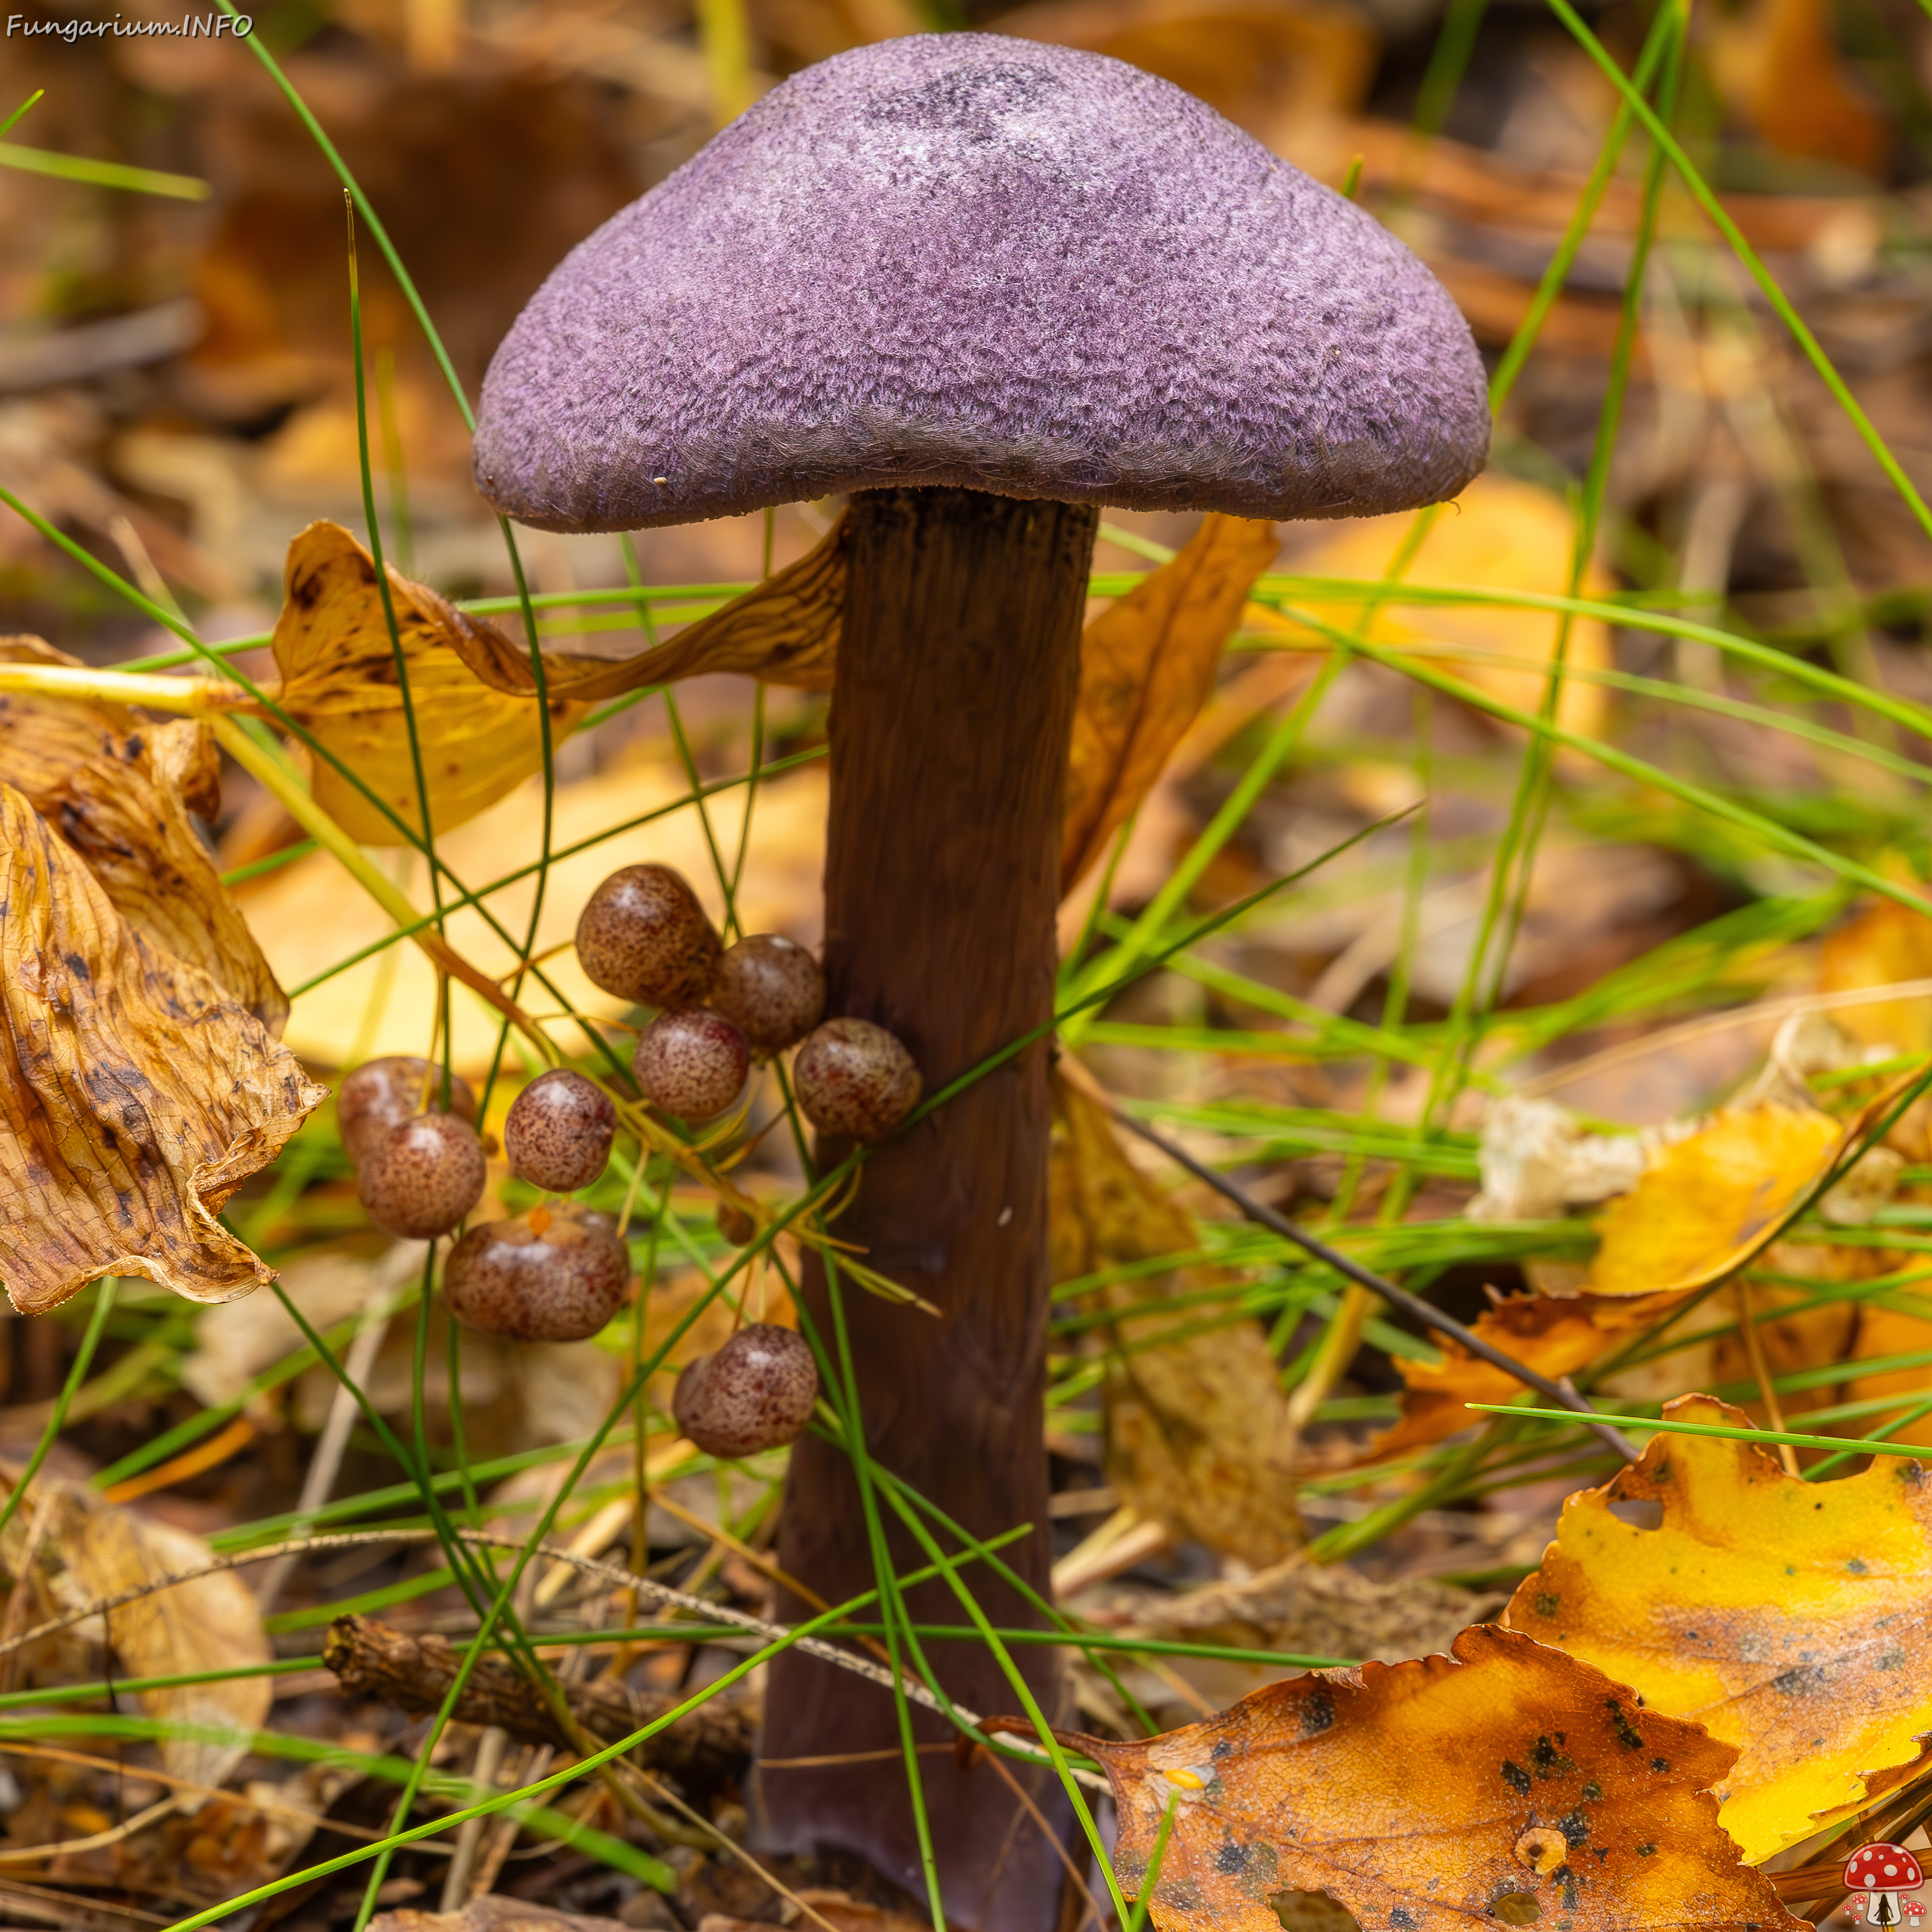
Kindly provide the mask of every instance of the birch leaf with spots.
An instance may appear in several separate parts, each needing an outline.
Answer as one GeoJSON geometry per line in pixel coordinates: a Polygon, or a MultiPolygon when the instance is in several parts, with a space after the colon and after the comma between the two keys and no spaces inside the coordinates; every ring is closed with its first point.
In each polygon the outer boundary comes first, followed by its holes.
{"type": "MultiPolygon", "coordinates": [[[[1932,1723],[1932,1482],[1916,1461],[1880,1456],[1862,1474],[1816,1484],[1788,1476],[1767,1449],[1729,1440],[1661,1435],[1610,1484],[1570,1497],[1540,1570],[1520,1586],[1507,1614],[1510,1625],[1634,1684],[1652,1711],[1697,1721],[1740,1753],[1735,1768],[1718,1780],[1723,1824],[1750,1860],[1758,1861],[1836,1821],[1855,1816],[1922,1766],[1932,1723]],[[1638,1527],[1615,1514],[1617,1504],[1661,1507],[1657,1528],[1638,1527]]],[[[1749,1426],[1742,1412],[1706,1396],[1692,1396],[1666,1406],[1670,1418],[1749,1426]]]]}
{"type": "Polygon", "coordinates": [[[16,1310],[44,1314],[102,1276],[143,1276],[199,1302],[228,1300],[273,1279],[272,1272],[216,1217],[241,1184],[270,1162],[327,1090],[308,1082],[296,1058],[201,970],[161,950],[122,917],[92,872],[14,787],[0,782],[0,1276],[16,1310]]]}
{"type": "Polygon", "coordinates": [[[1720,1827],[1712,1788],[1729,1772],[1736,1754],[1695,1726],[1641,1707],[1634,1694],[1586,1664],[1513,1633],[1480,1624],[1461,1633],[1450,1655],[1321,1672],[1265,1687],[1204,1721],[1140,1742],[1069,1738],[1104,1766],[1120,1818],[1115,1868],[1130,1894],[1143,1886],[1168,1807],[1173,1818],[1149,1904],[1157,1932],[1280,1932],[1282,1894],[1324,1894],[1370,1932],[1461,1932],[1495,1922],[1561,1932],[1774,1932],[1796,1924],[1720,1827]]]}
{"type": "MultiPolygon", "coordinates": [[[[202,970],[278,1035],[288,1014],[288,1002],[190,819],[191,812],[212,820],[220,810],[219,765],[209,728],[196,720],[153,723],[120,704],[13,692],[0,694],[0,778],[19,789],[88,866],[117,910],[152,944],[202,970]]],[[[32,637],[0,638],[0,662],[76,668],[80,662],[32,637]]]]}

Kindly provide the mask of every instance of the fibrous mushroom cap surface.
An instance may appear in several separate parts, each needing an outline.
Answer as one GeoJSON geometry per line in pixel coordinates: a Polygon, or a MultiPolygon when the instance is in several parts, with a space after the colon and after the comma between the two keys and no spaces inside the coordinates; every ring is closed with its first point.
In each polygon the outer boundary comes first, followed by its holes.
{"type": "Polygon", "coordinates": [[[540,527],[581,531],[673,524],[860,488],[909,484],[965,486],[1018,496],[1286,518],[1387,512],[1453,495],[1483,464],[1490,430],[1482,367],[1462,317],[1428,270],[1373,218],[1278,159],[1204,104],[1159,78],[1103,56],[987,34],[920,35],[863,47],[800,72],[763,99],[674,175],[578,246],[534,297],[497,351],[485,381],[474,460],[478,487],[497,507],[540,527]]]}

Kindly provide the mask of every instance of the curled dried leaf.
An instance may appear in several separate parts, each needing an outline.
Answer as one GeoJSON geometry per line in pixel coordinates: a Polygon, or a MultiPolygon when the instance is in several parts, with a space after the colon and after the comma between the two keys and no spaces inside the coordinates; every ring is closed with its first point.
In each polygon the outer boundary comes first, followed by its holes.
{"type": "MultiPolygon", "coordinates": [[[[354,770],[407,826],[420,819],[415,766],[395,658],[371,555],[346,529],[323,520],[309,525],[290,542],[274,647],[284,681],[277,701],[319,744],[354,770]]],[[[507,794],[542,765],[536,681],[528,649],[488,621],[466,615],[434,590],[387,568],[434,830],[447,832],[507,794]]],[[[828,689],[842,616],[845,556],[837,528],[812,553],[663,645],[620,662],[546,652],[544,663],[554,734],[560,738],[581,722],[591,704],[644,686],[716,670],[742,673],[770,682],[828,689]]],[[[317,760],[312,781],[318,801],[358,842],[375,845],[402,842],[398,828],[325,760],[317,760]]]]}
{"type": "MultiPolygon", "coordinates": [[[[1772,1452],[1744,1442],[1661,1434],[1608,1484],[1570,1496],[1540,1570],[1520,1586],[1507,1613],[1510,1625],[1631,1683],[1652,1710],[1696,1721],[1740,1754],[1716,1786],[1725,1829],[1756,1862],[1859,1811],[1923,1765],[1932,1708],[1932,1482],[1917,1462],[1881,1456],[1863,1474],[1822,1485],[1786,1474],[1772,1452]],[[1659,1505],[1655,1528],[1620,1518],[1617,1504],[1659,1505]]],[[[1748,1425],[1743,1412],[1708,1396],[1693,1396],[1666,1405],[1670,1419],[1748,1425]]]]}
{"type": "Polygon", "coordinates": [[[1108,842],[1138,805],[1211,692],[1215,669],[1250,590],[1280,548],[1272,524],[1211,513],[1183,550],[1090,622],[1083,634],[1078,690],[1064,814],[1060,881],[1064,893],[1102,855],[1108,842]]]}
{"type": "MultiPolygon", "coordinates": [[[[1122,1352],[1104,1387],[1109,1471],[1121,1492],[1142,1514],[1259,1568],[1280,1560],[1303,1541],[1294,1496],[1294,1438],[1274,1363],[1260,1327],[1245,1319],[1204,1333],[1194,1332],[1200,1310],[1185,1304],[1166,1313],[1157,1305],[1162,1294],[1185,1294],[1214,1279],[1202,1269],[1181,1269],[1162,1276],[1136,1278],[1095,1292],[1110,1306],[1141,1310],[1114,1326],[1122,1352]]],[[[1113,1266],[1196,1251],[1200,1240],[1186,1213],[1128,1160],[1100,1105],[1058,1076],[1049,1189],[1054,1278],[1063,1281],[1113,1266]]]]}
{"type": "MultiPolygon", "coordinates": [[[[1507,1297],[1483,1312],[1473,1324],[1475,1333],[1522,1364],[1553,1380],[1574,1374],[1639,1328],[1664,1318],[1684,1299],[1682,1295],[1606,1298],[1532,1294],[1507,1297]]],[[[1467,1352],[1454,1340],[1441,1340],[1437,1362],[1402,1358],[1395,1364],[1403,1379],[1401,1419],[1372,1444],[1368,1460],[1381,1459],[1443,1439],[1476,1421],[1466,1406],[1475,1402],[1503,1403],[1517,1399],[1523,1386],[1510,1372],[1467,1352]]]]}
{"type": "MultiPolygon", "coordinates": [[[[403,694],[371,556],[345,529],[326,520],[310,524],[290,542],[285,567],[285,600],[274,632],[273,648],[283,680],[278,702],[319,744],[356,773],[406,824],[419,830],[418,795],[403,694]]],[[[538,716],[527,697],[507,695],[478,681],[463,652],[485,627],[389,566],[388,580],[435,831],[447,832],[501,798],[542,766],[538,716]]],[[[319,803],[357,842],[379,846],[404,842],[398,829],[325,760],[316,759],[310,782],[319,803]]],[[[553,700],[553,729],[561,737],[582,720],[584,705],[553,700]]]]}
{"type": "Polygon", "coordinates": [[[59,1306],[89,1280],[109,1275],[142,1275],[200,1302],[227,1300],[272,1279],[272,1271],[216,1218],[237,1186],[269,1162],[327,1090],[308,1082],[298,1061],[202,970],[158,949],[121,916],[92,873],[14,787],[0,783],[0,1271],[14,1307],[31,1315],[59,1306]]]}
{"type": "MultiPolygon", "coordinates": [[[[603,701],[640,688],[712,672],[738,673],[772,685],[828,691],[832,687],[834,657],[842,628],[847,566],[842,518],[813,550],[663,644],[627,659],[613,662],[545,656],[547,682],[551,694],[576,701],[603,701]]],[[[478,677],[496,691],[530,698],[536,693],[529,652],[496,628],[461,617],[456,646],[478,677]]]]}
{"type": "MultiPolygon", "coordinates": [[[[273,1654],[254,1594],[239,1576],[226,1571],[198,1576],[214,1559],[203,1539],[108,1502],[92,1490],[42,1471],[0,1542],[0,1565],[10,1579],[20,1576],[32,1549],[38,1558],[28,1575],[47,1616],[69,1615],[136,1592],[104,1616],[104,1634],[125,1675],[136,1678],[185,1675],[271,1662],[273,1654]],[[46,1534],[37,1543],[33,1528],[46,1506],[46,1534]]],[[[163,1740],[164,1766],[175,1776],[218,1786],[247,1754],[246,1743],[184,1734],[189,1726],[207,1731],[248,1731],[266,1723],[273,1694],[268,1678],[260,1676],[142,1691],[139,1702],[149,1715],[180,1723],[184,1732],[163,1740]]]]}
{"type": "Polygon", "coordinates": [[[1144,1883],[1165,1818],[1172,1818],[1150,1906],[1159,1932],[1281,1932],[1276,1903],[1285,1892],[1324,1894],[1363,1926],[1405,1932],[1464,1932],[1471,1924],[1548,1924],[1588,1932],[1672,1926],[1744,1932],[1794,1925],[1765,1876],[1741,1863],[1710,1793],[1735,1755],[1696,1726],[1657,1714],[1599,1670],[1511,1632],[1476,1625],[1456,1639],[1453,1655],[1323,1672],[1264,1688],[1207,1720],[1143,1742],[1078,1741],[1106,1768],[1120,1811],[1116,1868],[1130,1893],[1144,1883]]]}
{"type": "MultiPolygon", "coordinates": [[[[1552,1379],[1575,1373],[1640,1328],[1663,1318],[1690,1294],[1740,1270],[1776,1240],[1839,1158],[1881,1114],[1901,1083],[1895,1082],[1855,1113],[1844,1117],[1774,1101],[1720,1109],[1684,1137],[1654,1144],[1635,1186],[1612,1200],[1594,1223],[1602,1240],[1587,1279],[1576,1293],[1508,1298],[1484,1312],[1474,1324],[1477,1334],[1552,1379]]],[[[1440,1439],[1471,1424],[1466,1403],[1514,1400],[1522,1386],[1505,1371],[1469,1355],[1453,1341],[1444,1343],[1439,1362],[1398,1361],[1405,1384],[1401,1420],[1371,1445],[1371,1458],[1381,1458],[1440,1439]]]]}
{"type": "MultiPolygon", "coordinates": [[[[287,1017],[288,1002],[191,823],[190,813],[211,818],[220,810],[219,760],[207,724],[193,720],[152,723],[116,703],[0,692],[0,778],[21,791],[88,865],[118,911],[152,944],[202,970],[277,1035],[287,1017]]],[[[77,662],[33,637],[0,638],[0,662],[78,667],[77,662]]]]}

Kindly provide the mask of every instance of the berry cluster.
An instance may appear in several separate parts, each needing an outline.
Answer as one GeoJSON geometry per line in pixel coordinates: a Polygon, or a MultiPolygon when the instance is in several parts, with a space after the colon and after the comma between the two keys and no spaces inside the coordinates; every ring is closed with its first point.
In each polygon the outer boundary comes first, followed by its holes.
{"type": "Polygon", "coordinates": [[[377,1226],[396,1236],[425,1240],[448,1233],[473,1209],[483,1192],[487,1173],[484,1150],[471,1120],[476,1108],[473,1092],[460,1077],[450,1079],[448,1112],[435,1104],[443,1100],[442,1072],[425,1060],[411,1056],[392,1056],[365,1062],[347,1076],[337,1097],[339,1129],[345,1149],[359,1169],[358,1194],[362,1205],[377,1226]]]}
{"type": "MultiPolygon", "coordinates": [[[[740,1102],[753,1066],[795,1047],[793,1084],[800,1108],[824,1134],[868,1142],[890,1136],[918,1103],[922,1083],[910,1053],[888,1030],[855,1017],[824,1020],[826,982],[812,954],[781,934],[752,934],[725,948],[683,877],[662,865],[626,866],[599,885],[579,918],[576,951],[588,978],[604,990],[660,1011],[638,1040],[632,1066],[646,1098],[665,1115],[692,1124],[717,1120],[740,1102]]],[[[517,1342],[571,1342],[598,1333],[621,1305],[629,1284],[629,1255],[611,1216],[553,1197],[520,1216],[473,1226],[454,1244],[444,1270],[444,1293],[451,1312],[468,1327],[517,1342]]],[[[424,1060],[399,1055],[364,1063],[345,1079],[338,1102],[342,1141],[360,1170],[359,1198],[376,1225],[398,1236],[430,1239],[452,1232],[482,1198],[487,1168],[470,1088],[452,1078],[445,1106],[442,1071],[424,1060]]],[[[758,1322],[683,1370],[674,1410],[686,1436],[710,1454],[736,1458],[790,1442],[810,1417],[819,1385],[810,1348],[791,1330],[758,1322]]],[[[617,1127],[617,1107],[598,1084],[571,1069],[553,1068],[530,1082],[508,1110],[502,1148],[512,1173],[552,1197],[579,1193],[604,1175],[617,1127]]],[[[728,1239],[749,1240],[756,1228],[742,1210],[726,1208],[719,1221],[728,1239]]]]}
{"type": "Polygon", "coordinates": [[[792,1075],[798,1104],[814,1126],[826,1134],[872,1142],[889,1136],[916,1105],[922,1090],[920,1072],[904,1047],[888,1030],[860,1018],[839,1018],[820,1024],[826,998],[823,974],[811,953],[780,934],[752,934],[724,948],[686,880],[670,867],[645,863],[623,868],[602,882],[584,908],[576,932],[577,956],[587,976],[604,991],[662,1010],[638,1041],[633,1067],[645,1096],[666,1115],[691,1124],[721,1117],[739,1101],[753,1064],[798,1046],[792,1075]]]}

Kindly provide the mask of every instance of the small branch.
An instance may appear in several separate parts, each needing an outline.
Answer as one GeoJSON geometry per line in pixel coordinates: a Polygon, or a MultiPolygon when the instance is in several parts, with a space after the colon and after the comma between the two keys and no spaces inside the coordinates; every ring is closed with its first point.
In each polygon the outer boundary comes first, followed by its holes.
{"type": "Polygon", "coordinates": [[[1135,1118],[1089,1081],[1084,1084],[1116,1122],[1146,1141],[1239,1208],[1245,1216],[1296,1244],[1351,1282],[1373,1293],[1426,1326],[1454,1340],[1468,1353],[1490,1364],[1587,1420],[1594,1432],[1626,1462],[1636,1462],[1639,1454],[1627,1437],[1612,1425],[1598,1420],[1594,1408],[1567,1379],[1550,1379],[1526,1366],[1423,1298],[1375,1274],[1268,1206],[1154,1128],[1135,1118]]]}
{"type": "MultiPolygon", "coordinates": [[[[362,1615],[339,1617],[330,1626],[322,1658],[346,1691],[383,1700],[414,1716],[440,1709],[463,1660],[446,1638],[436,1634],[410,1634],[362,1615]]],[[[638,1760],[674,1775],[689,1788],[709,1790],[740,1774],[749,1758],[755,1720],[748,1700],[727,1696],[709,1702],[638,1747],[638,1760]]],[[[476,1663],[451,1714],[458,1722],[498,1728],[520,1742],[580,1750],[582,1739],[568,1733],[547,1702],[509,1664],[486,1657],[476,1663]]],[[[571,1719],[601,1746],[626,1737],[685,1700],[682,1695],[642,1694],[620,1680],[608,1678],[560,1684],[571,1719]]]]}

